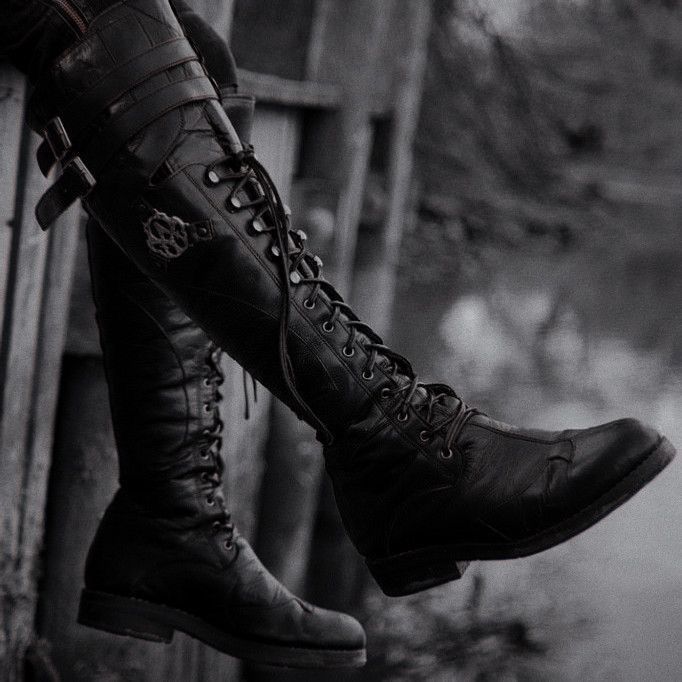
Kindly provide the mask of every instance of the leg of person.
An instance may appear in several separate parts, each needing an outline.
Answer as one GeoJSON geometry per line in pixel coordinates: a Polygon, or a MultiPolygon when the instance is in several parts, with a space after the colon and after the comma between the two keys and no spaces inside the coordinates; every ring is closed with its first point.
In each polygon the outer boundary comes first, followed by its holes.
{"type": "Polygon", "coordinates": [[[304,234],[294,231],[272,180],[249,148],[243,148],[166,0],[126,0],[98,14],[89,1],[78,0],[79,16],[71,22],[81,30],[80,40],[48,70],[37,89],[31,107],[33,125],[51,142],[41,161],[62,159],[63,174],[38,207],[38,220],[46,227],[74,197],[81,196],[87,209],[133,261],[190,315],[236,360],[318,431],[345,526],[381,587],[389,594],[408,594],[460,576],[464,560],[506,559],[540,552],[582,532],[632,496],[667,465],[675,454],[670,442],[632,418],[587,429],[552,432],[520,429],[494,420],[470,407],[447,385],[421,383],[409,362],[382,342],[321,275],[321,262],[308,251],[304,234]]]}
{"type": "MultiPolygon", "coordinates": [[[[111,632],[167,641],[177,628],[233,656],[271,665],[318,667],[361,665],[365,659],[364,633],[360,624],[348,616],[312,607],[291,594],[268,573],[244,538],[234,528],[221,493],[221,423],[218,407],[222,378],[219,348],[157,287],[135,267],[101,229],[90,220],[88,231],[90,265],[120,465],[120,488],[106,512],[88,556],[79,622],[111,632]]],[[[228,113],[248,122],[249,100],[235,93],[222,100],[228,113]]]]}

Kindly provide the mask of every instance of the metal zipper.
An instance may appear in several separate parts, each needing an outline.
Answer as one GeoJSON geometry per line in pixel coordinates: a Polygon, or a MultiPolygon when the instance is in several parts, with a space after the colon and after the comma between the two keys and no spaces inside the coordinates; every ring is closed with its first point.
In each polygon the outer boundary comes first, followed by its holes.
{"type": "Polygon", "coordinates": [[[69,0],[52,0],[57,9],[62,15],[80,35],[84,34],[87,28],[87,24],[85,19],[79,9],[69,2],[69,0]]]}

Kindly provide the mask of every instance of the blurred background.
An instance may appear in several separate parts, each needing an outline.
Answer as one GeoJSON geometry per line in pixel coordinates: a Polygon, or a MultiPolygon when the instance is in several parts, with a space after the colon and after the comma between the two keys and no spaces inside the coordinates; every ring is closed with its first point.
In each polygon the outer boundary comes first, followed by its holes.
{"type": "MultiPolygon", "coordinates": [[[[679,448],[682,436],[682,1],[665,0],[204,0],[193,3],[233,45],[244,90],[258,97],[254,143],[325,263],[328,277],[393,347],[410,358],[424,380],[447,381],[472,404],[505,421],[548,428],[579,427],[631,414],[658,426],[679,448]]],[[[0,207],[4,229],[0,236],[2,420],[1,425],[0,675],[7,679],[83,681],[293,680],[680,680],[682,673],[682,475],[677,463],[622,509],[579,538],[538,556],[513,562],[474,564],[458,582],[401,600],[383,597],[345,537],[323,471],[321,452],[313,433],[261,389],[246,422],[241,370],[227,360],[224,410],[227,497],[239,525],[276,577],[313,602],[356,614],[368,631],[370,661],[360,672],[295,673],[245,666],[179,635],[170,647],[111,637],[75,625],[85,552],[116,483],[116,460],[77,210],[45,238],[33,222],[32,207],[44,187],[31,160],[37,141],[21,128],[27,86],[4,64],[0,69],[0,207]]]]}

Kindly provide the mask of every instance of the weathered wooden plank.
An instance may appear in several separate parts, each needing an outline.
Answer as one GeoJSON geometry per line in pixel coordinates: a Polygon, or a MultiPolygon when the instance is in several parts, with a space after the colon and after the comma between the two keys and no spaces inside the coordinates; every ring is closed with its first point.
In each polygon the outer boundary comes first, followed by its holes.
{"type": "Polygon", "coordinates": [[[239,69],[240,88],[244,91],[255,96],[260,103],[284,105],[292,107],[324,109],[335,109],[341,104],[341,90],[334,84],[309,81],[302,81],[287,79],[269,74],[265,74],[239,69]]]}
{"type": "Polygon", "coordinates": [[[0,568],[3,602],[0,614],[4,636],[2,656],[5,660],[4,670],[9,677],[19,676],[24,649],[32,641],[34,612],[37,598],[35,576],[38,547],[31,536],[25,537],[26,523],[34,505],[42,506],[45,500],[37,498],[41,491],[32,489],[33,462],[28,451],[33,399],[33,388],[36,371],[37,347],[48,241],[32,217],[33,206],[45,185],[31,159],[37,146],[37,139],[27,131],[23,140],[19,168],[19,189],[16,202],[17,210],[12,237],[3,320],[3,331],[0,361],[0,383],[2,395],[0,433],[0,498],[3,502],[0,512],[3,546],[0,568]]]}
{"type": "Polygon", "coordinates": [[[318,81],[330,81],[336,83],[342,92],[342,99],[336,120],[327,120],[321,135],[327,140],[324,146],[318,145],[315,154],[321,157],[313,161],[315,175],[329,180],[336,189],[337,197],[335,244],[335,282],[342,294],[349,294],[357,236],[371,149],[373,96],[377,76],[376,65],[386,41],[391,22],[387,20],[387,11],[392,5],[390,0],[350,0],[346,2],[334,2],[320,13],[313,36],[318,41],[310,47],[313,53],[309,54],[307,79],[318,81]]]}
{"type": "Polygon", "coordinates": [[[357,301],[362,312],[381,335],[387,334],[390,327],[392,309],[396,286],[398,262],[403,233],[411,209],[413,165],[413,146],[419,118],[427,56],[428,38],[431,26],[431,5],[420,0],[411,0],[401,3],[394,18],[395,33],[403,37],[398,51],[395,55],[395,81],[391,138],[389,143],[386,183],[388,197],[385,218],[379,235],[374,234],[367,238],[367,248],[374,251],[374,257],[368,260],[368,267],[361,268],[356,274],[353,290],[353,299],[357,301]]]}
{"type": "Polygon", "coordinates": [[[288,408],[278,401],[273,401],[267,450],[267,468],[263,481],[256,550],[260,558],[272,573],[290,589],[299,594],[304,592],[318,499],[317,494],[323,473],[323,462],[321,448],[313,430],[294,416],[288,408]]]}
{"type": "Polygon", "coordinates": [[[192,673],[182,678],[178,671],[184,669],[185,661],[194,662],[197,657],[185,638],[180,638],[169,647],[111,635],[77,625],[76,618],[86,554],[100,519],[117,486],[117,454],[111,426],[106,383],[101,358],[67,357],[64,362],[47,514],[46,553],[49,561],[44,581],[39,623],[42,637],[51,645],[54,661],[64,680],[76,682],[145,681],[195,679],[192,673]]]}
{"type": "Polygon", "coordinates": [[[15,201],[18,181],[20,143],[22,138],[25,88],[25,79],[14,69],[5,64],[0,64],[0,230],[0,308],[4,304],[12,233],[11,229],[15,217],[16,205],[15,201]]]}

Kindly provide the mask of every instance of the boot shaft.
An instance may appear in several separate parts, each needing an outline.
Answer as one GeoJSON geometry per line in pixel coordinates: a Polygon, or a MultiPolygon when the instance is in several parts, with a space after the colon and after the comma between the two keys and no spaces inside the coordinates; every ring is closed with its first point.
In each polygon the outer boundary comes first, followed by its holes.
{"type": "MultiPolygon", "coordinates": [[[[209,465],[219,458],[221,422],[219,408],[223,378],[220,366],[221,352],[201,328],[188,317],[147,277],[134,265],[92,219],[87,230],[91,277],[107,377],[114,428],[119,456],[120,479],[125,488],[141,489],[146,499],[165,499],[168,485],[175,485],[181,498],[189,482],[188,503],[195,491],[190,483],[193,476],[200,481],[202,474],[212,474],[209,465]]],[[[253,119],[254,99],[247,95],[228,93],[222,99],[225,112],[236,121],[236,128],[245,141],[249,139],[253,119]]]]}

